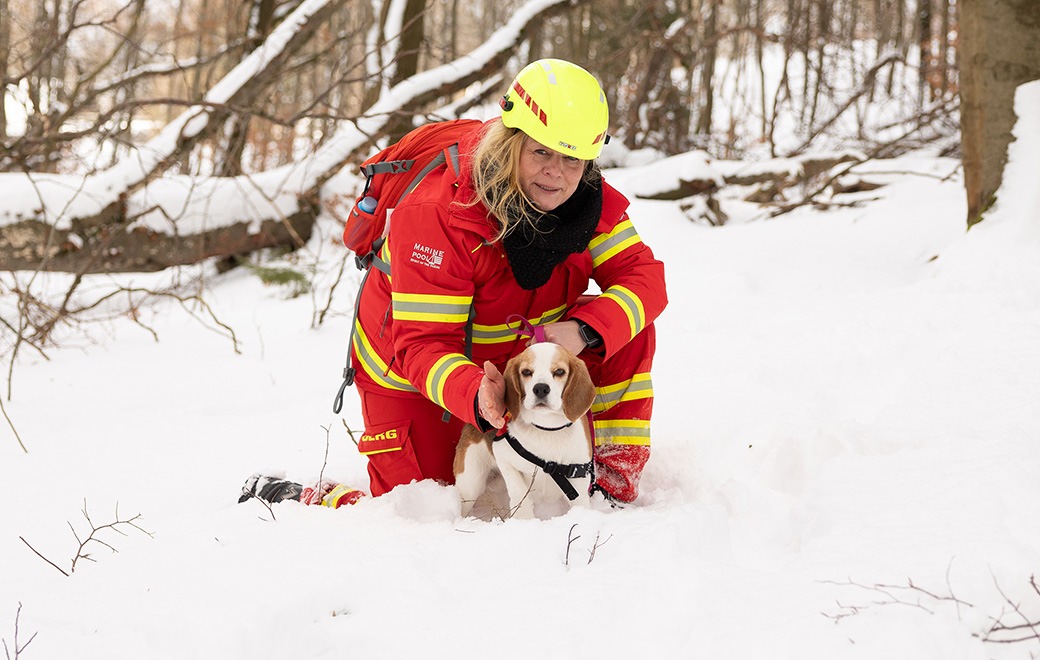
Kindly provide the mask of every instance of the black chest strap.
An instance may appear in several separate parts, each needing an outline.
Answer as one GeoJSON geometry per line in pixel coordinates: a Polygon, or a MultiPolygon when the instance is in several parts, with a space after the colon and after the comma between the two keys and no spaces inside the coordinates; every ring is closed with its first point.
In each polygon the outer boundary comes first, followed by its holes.
{"type": "Polygon", "coordinates": [[[498,440],[504,437],[517,454],[529,462],[538,467],[551,476],[569,500],[573,501],[578,497],[578,493],[568,479],[582,478],[593,476],[594,472],[594,462],[590,461],[586,463],[576,464],[562,464],[551,461],[545,461],[525,448],[512,434],[507,433],[494,439],[498,440]]]}

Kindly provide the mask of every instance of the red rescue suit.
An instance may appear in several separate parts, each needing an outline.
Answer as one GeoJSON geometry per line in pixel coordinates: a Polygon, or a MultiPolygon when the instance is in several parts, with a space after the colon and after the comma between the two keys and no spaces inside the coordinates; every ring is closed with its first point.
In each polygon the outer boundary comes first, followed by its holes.
{"type": "Polygon", "coordinates": [[[460,174],[445,166],[431,172],[392,212],[388,237],[379,256],[391,266],[391,277],[373,269],[361,293],[352,349],[365,426],[358,450],[369,458],[372,495],[381,495],[396,486],[429,477],[452,484],[455,446],[463,423],[477,424],[475,400],[486,359],[501,368],[526,345],[506,319],[519,314],[537,325],[576,318],[585,321],[603,337],[602,347],[581,353],[598,388],[593,410],[597,483],[612,496],[624,502],[636,498],[639,476],[649,456],[649,427],[653,398],[650,371],[655,345],[653,322],[666,306],[664,268],[638,236],[627,215],[628,199],[604,182],[602,214],[588,248],[556,266],[548,283],[532,291],[521,288],[514,278],[501,242],[492,243],[499,224],[476,199],[470,175],[473,150],[482,132],[479,128],[460,143],[460,174]],[[602,292],[583,305],[578,302],[593,279],[602,292]],[[472,321],[471,358],[467,356],[467,324],[472,321]]]}

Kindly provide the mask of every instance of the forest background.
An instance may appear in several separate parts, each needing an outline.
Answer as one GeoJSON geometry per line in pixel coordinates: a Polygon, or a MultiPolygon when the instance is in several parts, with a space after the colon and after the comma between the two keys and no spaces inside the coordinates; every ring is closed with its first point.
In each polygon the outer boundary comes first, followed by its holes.
{"type": "MultiPolygon", "coordinates": [[[[321,198],[321,186],[333,175],[421,122],[457,116],[490,103],[523,62],[554,56],[584,64],[605,82],[615,146],[667,155],[700,150],[713,159],[797,158],[819,151],[844,150],[844,155],[801,163],[800,184],[841,161],[893,157],[928,144],[965,160],[969,226],[980,219],[997,189],[1014,118],[1012,106],[1016,85],[1040,77],[1040,5],[1026,0],[661,0],[650,2],[536,0],[462,3],[457,0],[334,0],[219,2],[185,0],[0,0],[0,74],[5,101],[0,106],[0,171],[24,175],[3,178],[6,189],[36,193],[38,205],[0,207],[0,262],[6,270],[54,270],[79,273],[154,270],[220,255],[228,268],[262,247],[301,248],[319,212],[337,201],[321,198]],[[191,191],[220,188],[273,187],[297,198],[260,214],[239,213],[218,227],[198,228],[187,221],[189,203],[170,209],[159,195],[142,209],[127,208],[130,197],[165,176],[191,191]],[[292,165],[297,175],[261,181],[255,175],[292,165]],[[48,173],[79,175],[71,180],[40,177],[48,173]],[[165,221],[148,224],[143,217],[159,213],[165,221]],[[47,184],[72,192],[56,194],[47,184]]],[[[750,198],[759,203],[777,202],[793,181],[783,166],[748,183],[769,184],[750,198]]],[[[711,206],[719,181],[687,181],[672,197],[699,195],[711,206]]]]}
{"type": "MultiPolygon", "coordinates": [[[[1034,0],[778,0],[417,2],[413,0],[196,1],[0,0],[0,360],[3,370],[0,476],[8,489],[0,513],[0,634],[7,657],[342,657],[344,649],[370,657],[456,651],[457,620],[486,621],[488,634],[470,639],[474,650],[496,644],[497,617],[535,609],[566,624],[590,601],[621,607],[639,625],[591,641],[601,658],[644,654],[647,630],[662,657],[858,657],[1033,657],[1040,639],[1036,579],[1037,354],[1036,155],[1040,68],[1040,4],[1034,0]],[[490,118],[509,79],[525,62],[548,55],[577,61],[603,81],[611,108],[611,141],[602,158],[609,180],[631,197],[641,233],[668,265],[671,304],[659,335],[665,359],[656,364],[655,453],[636,507],[526,524],[459,520],[451,489],[423,483],[337,511],[282,504],[274,510],[234,504],[240,482],[253,469],[277,465],[302,481],[323,475],[362,485],[365,465],[348,439],[359,417],[354,400],[331,426],[314,429],[329,413],[359,275],[339,240],[342,216],[362,187],[355,165],[414,124],[462,115],[490,118]],[[523,595],[516,610],[486,595],[491,582],[523,595]],[[1017,175],[995,201],[1010,149],[1017,149],[1017,175]],[[399,620],[432,621],[415,636],[401,635],[399,620]],[[450,581],[474,598],[444,605],[450,581]]],[[[514,648],[516,657],[533,654],[538,638],[514,648]]]]}
{"type": "MultiPolygon", "coordinates": [[[[833,192],[834,165],[893,157],[925,147],[964,160],[969,227],[994,202],[1010,138],[1014,88],[1040,76],[1040,4],[1026,0],[657,0],[652,2],[533,0],[462,2],[455,0],[264,0],[209,2],[198,0],[0,0],[0,75],[5,96],[0,108],[0,270],[21,273],[0,279],[2,290],[17,302],[0,314],[6,359],[30,345],[39,352],[101,299],[79,296],[82,274],[155,270],[217,258],[219,271],[245,264],[263,277],[307,281],[306,268],[263,269],[257,250],[274,247],[292,252],[307,243],[321,210],[342,214],[349,202],[321,189],[333,177],[419,123],[492,109],[506,82],[527,61],[551,55],[584,64],[603,81],[610,107],[613,141],[603,165],[623,165],[696,150],[711,159],[748,163],[720,177],[688,177],[657,197],[689,200],[692,213],[713,224],[726,222],[715,196],[725,184],[752,186],[746,200],[779,214],[833,192]],[[58,298],[43,295],[32,274],[49,270],[76,274],[58,298]]],[[[130,309],[154,297],[199,298],[181,286],[179,290],[126,292],[130,309]]]]}

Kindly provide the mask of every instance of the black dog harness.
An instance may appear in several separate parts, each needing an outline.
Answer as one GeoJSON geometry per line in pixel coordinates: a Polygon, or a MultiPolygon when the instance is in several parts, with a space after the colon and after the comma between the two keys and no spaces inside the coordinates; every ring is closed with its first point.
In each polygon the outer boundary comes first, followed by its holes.
{"type": "MultiPolygon", "coordinates": [[[[578,497],[578,493],[568,479],[591,477],[590,486],[595,483],[594,470],[594,461],[584,463],[564,464],[544,460],[523,447],[519,440],[504,427],[500,433],[493,439],[496,441],[505,438],[517,454],[551,476],[569,500],[573,501],[578,497]]],[[[569,423],[561,427],[550,428],[533,425],[541,430],[550,432],[562,430],[573,425],[569,423]]]]}

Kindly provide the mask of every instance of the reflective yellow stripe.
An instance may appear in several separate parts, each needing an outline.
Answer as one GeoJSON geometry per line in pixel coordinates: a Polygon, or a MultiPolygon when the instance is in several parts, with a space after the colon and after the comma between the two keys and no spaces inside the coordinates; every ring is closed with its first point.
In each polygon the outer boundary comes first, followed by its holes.
{"type": "MultiPolygon", "coordinates": [[[[389,237],[387,237],[379,251],[379,258],[385,263],[386,263],[392,274],[391,259],[391,253],[389,247],[389,237]]],[[[386,275],[388,281],[392,282],[392,276],[389,274],[386,275]]]]}
{"type": "Polygon", "coordinates": [[[385,388],[408,392],[417,392],[418,390],[386,364],[373,348],[359,321],[355,324],[354,345],[362,370],[375,382],[385,388]]]}
{"type": "Polygon", "coordinates": [[[445,355],[436,362],[428,375],[426,384],[427,396],[435,403],[446,409],[444,394],[445,385],[449,377],[455,370],[468,364],[474,364],[462,354],[453,353],[445,355]]]}
{"type": "Polygon", "coordinates": [[[342,484],[337,484],[330,492],[323,497],[321,505],[327,507],[336,508],[343,498],[354,493],[360,493],[357,489],[351,488],[342,484]]]}
{"type": "Polygon", "coordinates": [[[597,446],[608,444],[650,446],[650,420],[634,420],[594,420],[595,437],[597,446]]]}
{"type": "Polygon", "coordinates": [[[393,292],[392,297],[393,319],[398,320],[404,320],[445,323],[465,323],[469,317],[469,310],[473,297],[417,294],[393,292]]]}
{"type": "Polygon", "coordinates": [[[608,288],[600,297],[615,301],[624,312],[629,322],[631,336],[634,337],[645,328],[645,312],[641,300],[630,290],[620,285],[616,285],[608,288]]]}
{"type": "Polygon", "coordinates": [[[592,407],[592,413],[598,414],[607,410],[624,401],[653,398],[653,388],[650,373],[638,373],[631,379],[615,384],[597,388],[597,395],[592,407]]]}
{"type": "Polygon", "coordinates": [[[369,451],[359,451],[358,453],[361,455],[367,456],[385,453],[402,450],[404,447],[395,447],[391,448],[369,451]]]}
{"type": "MultiPolygon", "coordinates": [[[[520,326],[520,320],[513,323],[490,325],[473,324],[473,344],[496,344],[513,342],[517,337],[516,331],[520,326]]],[[[566,306],[561,306],[555,309],[545,312],[537,318],[529,319],[533,325],[542,325],[558,321],[566,311],[566,306]]]]}
{"type": "Polygon", "coordinates": [[[594,267],[598,267],[609,259],[630,246],[640,242],[640,238],[630,220],[626,219],[616,225],[610,233],[596,236],[588,243],[594,267]]]}

